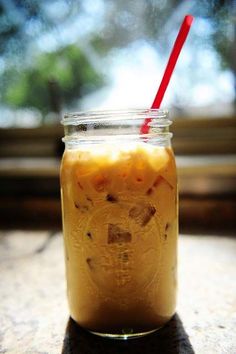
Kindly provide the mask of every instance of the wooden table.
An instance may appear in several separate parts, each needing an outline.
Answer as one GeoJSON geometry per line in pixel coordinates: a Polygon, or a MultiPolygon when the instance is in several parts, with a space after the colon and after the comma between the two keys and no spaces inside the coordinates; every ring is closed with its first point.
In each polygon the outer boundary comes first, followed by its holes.
{"type": "Polygon", "coordinates": [[[177,314],[167,326],[154,334],[140,340],[124,341],[114,341],[101,339],[89,334],[76,326],[73,321],[68,319],[64,273],[63,248],[61,234],[55,234],[48,232],[0,232],[0,277],[1,281],[0,296],[0,353],[17,354],[66,354],[147,353],[179,353],[220,354],[227,353],[232,354],[236,353],[236,238],[196,236],[181,236],[179,246],[179,290],[177,314]]]}

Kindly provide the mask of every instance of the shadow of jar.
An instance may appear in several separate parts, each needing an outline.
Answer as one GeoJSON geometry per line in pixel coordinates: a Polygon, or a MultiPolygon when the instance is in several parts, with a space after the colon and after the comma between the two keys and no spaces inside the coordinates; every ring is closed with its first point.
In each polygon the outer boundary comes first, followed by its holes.
{"type": "Polygon", "coordinates": [[[169,354],[195,354],[188,336],[178,315],[176,313],[171,320],[162,328],[152,334],[137,339],[123,340],[114,340],[102,338],[89,333],[89,332],[80,327],[70,318],[68,322],[63,343],[62,354],[135,354],[142,354],[146,353],[150,354],[154,353],[169,354]]]}

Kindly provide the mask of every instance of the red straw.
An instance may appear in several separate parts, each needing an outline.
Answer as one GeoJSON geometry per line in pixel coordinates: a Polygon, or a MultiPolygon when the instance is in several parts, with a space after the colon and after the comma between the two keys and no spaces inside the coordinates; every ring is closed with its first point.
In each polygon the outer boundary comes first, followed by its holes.
{"type": "MultiPolygon", "coordinates": [[[[183,21],[176,39],[171,53],[168,62],[161,82],[159,87],[155,98],[151,107],[153,109],[158,109],[160,106],[166,90],[168,86],[170,79],[176,64],[178,58],[184,43],[186,39],[190,29],[193,20],[193,16],[189,15],[186,15],[183,21]]],[[[147,134],[149,131],[149,123],[151,122],[151,118],[146,118],[140,129],[140,133],[143,134],[147,134]]]]}

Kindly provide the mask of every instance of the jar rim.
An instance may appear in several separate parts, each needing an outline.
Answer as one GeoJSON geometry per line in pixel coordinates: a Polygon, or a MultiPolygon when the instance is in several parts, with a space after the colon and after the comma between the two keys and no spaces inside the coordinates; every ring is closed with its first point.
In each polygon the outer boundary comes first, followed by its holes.
{"type": "Polygon", "coordinates": [[[121,121],[128,118],[130,120],[134,119],[135,120],[140,119],[140,121],[149,118],[154,119],[159,121],[163,120],[168,119],[169,113],[168,109],[157,109],[147,108],[149,109],[139,108],[135,109],[131,108],[132,109],[125,109],[103,110],[92,110],[75,112],[71,112],[65,113],[61,122],[63,125],[67,125],[88,124],[98,122],[105,122],[110,120],[115,121],[121,121]]]}

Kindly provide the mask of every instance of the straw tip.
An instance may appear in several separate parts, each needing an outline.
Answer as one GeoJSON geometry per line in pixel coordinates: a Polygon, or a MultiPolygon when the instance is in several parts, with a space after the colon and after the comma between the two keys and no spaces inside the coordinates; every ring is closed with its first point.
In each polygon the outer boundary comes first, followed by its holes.
{"type": "Polygon", "coordinates": [[[189,14],[185,16],[185,23],[189,26],[191,26],[192,23],[194,19],[195,18],[191,15],[189,14]]]}

